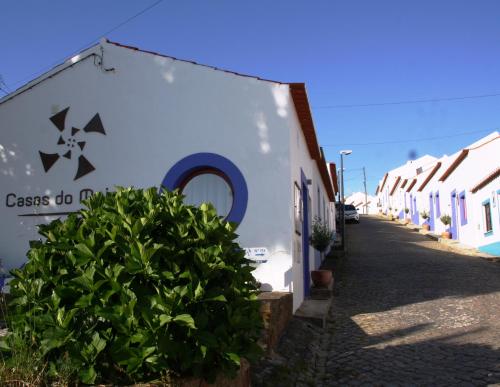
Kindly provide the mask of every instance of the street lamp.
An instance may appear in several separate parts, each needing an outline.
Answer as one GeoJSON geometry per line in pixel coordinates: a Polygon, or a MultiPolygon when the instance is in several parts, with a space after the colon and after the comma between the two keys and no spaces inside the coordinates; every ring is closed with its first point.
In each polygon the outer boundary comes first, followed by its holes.
{"type": "Polygon", "coordinates": [[[344,154],[346,156],[352,153],[352,150],[341,150],[340,153],[340,157],[341,161],[340,166],[340,175],[341,185],[340,202],[341,200],[340,206],[341,210],[342,228],[342,249],[345,250],[345,209],[344,184],[344,180],[343,173],[344,169],[343,164],[343,158],[344,154]]]}

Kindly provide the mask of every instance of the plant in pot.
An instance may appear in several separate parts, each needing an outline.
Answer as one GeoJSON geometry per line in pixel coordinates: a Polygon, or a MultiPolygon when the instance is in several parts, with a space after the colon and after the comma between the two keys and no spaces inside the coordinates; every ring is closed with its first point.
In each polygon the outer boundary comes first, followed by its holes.
{"type": "Polygon", "coordinates": [[[392,207],[388,207],[388,213],[387,215],[390,220],[392,220],[392,207]]]}
{"type": "Polygon", "coordinates": [[[394,208],[393,220],[397,220],[398,218],[398,214],[397,216],[398,212],[398,209],[396,208],[394,208]]]}
{"type": "MultiPolygon", "coordinates": [[[[451,218],[449,215],[445,214],[440,217],[441,222],[446,226],[452,225],[451,224],[451,218]]],[[[452,236],[450,230],[447,228],[442,234],[442,238],[447,239],[451,239],[452,236]]]]}
{"type": "Polygon", "coordinates": [[[410,220],[408,218],[409,209],[405,207],[404,209],[405,215],[405,219],[404,223],[407,224],[411,223],[410,222],[410,220]]]}
{"type": "Polygon", "coordinates": [[[422,226],[422,227],[425,231],[429,231],[430,229],[430,225],[428,222],[429,217],[429,213],[425,210],[421,212],[420,211],[420,216],[424,219],[424,223],[422,226]]]}
{"type": "MultiPolygon", "coordinates": [[[[320,217],[315,217],[313,221],[312,227],[312,231],[310,240],[313,247],[320,252],[322,256],[325,250],[329,247],[333,240],[334,234],[332,230],[329,227],[327,223],[322,221],[320,217]]],[[[320,288],[328,287],[329,284],[332,278],[332,272],[329,270],[312,270],[311,273],[311,278],[315,287],[320,288]]]]}

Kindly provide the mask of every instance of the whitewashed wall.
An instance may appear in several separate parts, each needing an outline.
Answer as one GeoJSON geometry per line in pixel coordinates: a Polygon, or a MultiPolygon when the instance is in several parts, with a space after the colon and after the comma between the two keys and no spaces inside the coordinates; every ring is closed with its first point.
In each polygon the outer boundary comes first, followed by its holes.
{"type": "MultiPolygon", "coordinates": [[[[316,216],[324,218],[323,210],[323,199],[327,205],[329,200],[316,163],[311,162],[305,138],[297,117],[295,114],[290,117],[290,126],[293,127],[290,138],[290,171],[291,175],[290,188],[290,195],[291,201],[293,204],[294,186],[296,182],[301,188],[301,168],[307,178],[312,180],[312,184],[308,186],[311,203],[311,220],[316,216]],[[318,212],[318,187],[320,192],[320,212],[318,212]]],[[[311,245],[303,246],[302,241],[302,235],[296,234],[293,220],[294,214],[293,206],[290,207],[290,220],[291,230],[293,237],[290,247],[293,257],[293,276],[294,310],[299,307],[304,297],[303,260],[303,254],[302,249],[309,248],[309,269],[313,270],[318,267],[319,261],[319,254],[311,245]]],[[[329,220],[334,224],[334,206],[330,206],[329,220]]]]}
{"type": "MultiPolygon", "coordinates": [[[[77,62],[73,66],[12,99],[0,104],[0,219],[2,230],[0,237],[0,257],[8,270],[24,262],[29,239],[38,238],[34,224],[51,221],[54,217],[34,218],[17,216],[34,209],[20,208],[6,208],[5,197],[11,192],[19,196],[47,195],[53,197],[62,191],[73,196],[73,204],[57,206],[52,198],[49,207],[42,206],[39,211],[74,211],[80,207],[77,197],[81,189],[103,190],[117,185],[142,187],[159,186],[168,170],[183,157],[199,152],[213,152],[228,158],[242,171],[248,185],[249,199],[245,217],[238,229],[240,244],[245,247],[266,247],[269,252],[268,262],[260,265],[255,272],[256,278],[271,290],[294,290],[294,307],[299,306],[302,296],[301,264],[295,264],[292,270],[293,232],[293,181],[300,180],[300,166],[317,185],[319,176],[315,165],[308,156],[287,85],[243,77],[201,66],[131,50],[103,43],[104,67],[114,71],[106,71],[89,59],[77,62]],[[37,151],[51,152],[55,150],[59,132],[49,120],[50,115],[70,106],[65,125],[81,128],[98,112],[107,135],[86,134],[85,155],[97,170],[74,182],[75,163],[62,158],[45,174],[37,151]],[[289,150],[293,142],[294,152],[289,150]]],[[[82,55],[93,51],[100,54],[100,45],[82,55]]]]}

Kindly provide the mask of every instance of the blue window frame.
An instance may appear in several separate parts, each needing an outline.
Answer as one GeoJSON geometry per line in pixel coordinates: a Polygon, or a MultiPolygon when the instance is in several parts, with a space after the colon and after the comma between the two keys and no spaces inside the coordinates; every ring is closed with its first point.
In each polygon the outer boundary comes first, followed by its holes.
{"type": "Polygon", "coordinates": [[[493,234],[492,219],[491,204],[489,199],[482,202],[483,209],[484,230],[485,237],[486,236],[494,235],[493,234]]]}
{"type": "Polygon", "coordinates": [[[439,192],[436,192],[435,197],[435,202],[436,214],[436,218],[440,218],[441,215],[440,208],[439,192]]]}
{"type": "Polygon", "coordinates": [[[467,207],[466,200],[465,191],[462,191],[459,195],[459,200],[460,214],[461,224],[462,226],[467,224],[467,207]]]}

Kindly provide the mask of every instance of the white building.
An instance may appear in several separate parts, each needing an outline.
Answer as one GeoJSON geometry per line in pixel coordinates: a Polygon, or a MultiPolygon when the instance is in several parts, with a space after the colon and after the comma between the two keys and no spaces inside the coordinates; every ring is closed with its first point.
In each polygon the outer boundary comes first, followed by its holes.
{"type": "Polygon", "coordinates": [[[361,192],[354,192],[350,196],[346,198],[345,203],[354,205],[358,210],[359,214],[375,214],[378,212],[377,203],[377,199],[375,196],[367,195],[365,199],[365,193],[361,192]]]}
{"type": "Polygon", "coordinates": [[[403,165],[392,170],[386,173],[376,189],[377,202],[380,210],[386,214],[391,213],[402,219],[406,216],[405,211],[406,207],[411,211],[407,216],[411,216],[418,213],[418,209],[414,206],[415,198],[412,191],[417,183],[419,176],[423,173],[426,168],[436,160],[433,156],[425,155],[418,159],[409,161],[403,165]]]}
{"type": "Polygon", "coordinates": [[[182,188],[189,203],[212,202],[222,216],[239,223],[239,242],[258,266],[254,274],[266,290],[294,291],[294,310],[309,292],[310,271],[319,265],[318,254],[309,244],[311,221],[317,215],[334,226],[334,193],[331,176],[317,140],[304,84],[291,84],[261,79],[173,58],[103,40],[0,100],[0,219],[2,230],[0,237],[0,257],[5,269],[17,268],[24,263],[29,240],[39,238],[35,226],[80,209],[80,201],[93,191],[103,191],[119,186],[182,188]]]}
{"type": "MultiPolygon", "coordinates": [[[[440,234],[445,231],[450,231],[453,238],[465,244],[476,247],[483,251],[496,255],[500,255],[500,209],[498,203],[500,192],[500,136],[498,132],[494,132],[450,156],[445,155],[439,159],[430,158],[411,176],[407,178],[410,183],[406,189],[405,197],[410,199],[409,205],[411,221],[416,224],[421,224],[425,221],[420,216],[423,210],[429,214],[429,219],[425,222],[429,224],[431,231],[440,234]],[[451,219],[451,224],[448,228],[440,221],[441,215],[449,215],[451,219]]],[[[401,172],[402,166],[387,173],[382,180],[379,186],[384,188],[377,190],[377,196],[383,211],[387,212],[390,205],[395,205],[385,197],[391,198],[394,188],[390,192],[384,181],[395,180],[394,176],[401,172]]]]}

